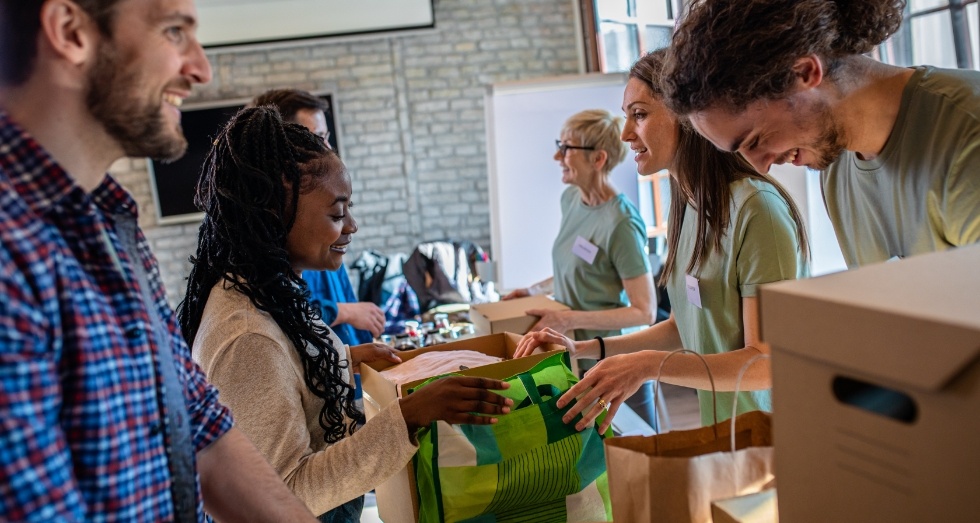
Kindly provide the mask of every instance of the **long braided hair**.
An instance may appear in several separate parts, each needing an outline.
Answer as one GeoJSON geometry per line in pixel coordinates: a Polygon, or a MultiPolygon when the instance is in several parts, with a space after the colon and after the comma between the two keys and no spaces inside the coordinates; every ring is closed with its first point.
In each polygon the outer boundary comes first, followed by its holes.
{"type": "Polygon", "coordinates": [[[342,378],[340,354],[328,335],[329,329],[321,323],[319,309],[311,305],[308,287],[291,266],[285,245],[287,236],[294,223],[300,194],[321,178],[338,174],[344,168],[336,154],[324,145],[324,141],[300,125],[284,123],[274,106],[244,109],[234,116],[220,133],[207,157],[197,188],[194,204],[206,214],[200,227],[196,255],[191,257],[192,269],[188,280],[186,296],[176,310],[184,338],[192,343],[198,331],[209,293],[218,282],[222,282],[248,297],[257,308],[269,314],[291,341],[303,364],[306,386],[318,397],[325,401],[318,418],[327,443],[336,443],[365,419],[354,403],[354,389],[342,378]]]}

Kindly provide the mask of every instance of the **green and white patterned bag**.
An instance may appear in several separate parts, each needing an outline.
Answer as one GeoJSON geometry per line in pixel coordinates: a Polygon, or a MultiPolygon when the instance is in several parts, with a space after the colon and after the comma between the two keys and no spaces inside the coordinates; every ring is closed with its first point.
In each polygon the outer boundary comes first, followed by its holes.
{"type": "Polygon", "coordinates": [[[602,439],[613,434],[600,435],[597,430],[602,417],[591,427],[581,432],[574,430],[575,422],[566,425],[561,418],[572,404],[561,410],[555,406],[557,399],[577,381],[569,367],[567,352],[545,358],[531,369],[506,379],[512,385],[508,390],[498,392],[514,400],[515,408],[493,425],[452,425],[439,421],[419,433],[419,451],[413,460],[420,503],[419,522],[545,522],[604,521],[611,519],[611,512],[602,439]]]}

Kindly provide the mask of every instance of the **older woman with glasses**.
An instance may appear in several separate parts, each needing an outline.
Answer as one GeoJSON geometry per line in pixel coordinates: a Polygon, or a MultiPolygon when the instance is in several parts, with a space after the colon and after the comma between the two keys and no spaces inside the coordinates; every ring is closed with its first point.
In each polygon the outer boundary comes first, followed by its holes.
{"type": "MultiPolygon", "coordinates": [[[[608,111],[595,109],[580,112],[570,117],[564,124],[554,157],[561,168],[563,183],[570,185],[561,195],[562,222],[552,250],[553,276],[528,288],[517,289],[503,298],[508,299],[537,294],[553,293],[556,300],[569,306],[570,310],[530,310],[526,312],[541,318],[531,331],[549,328],[559,332],[574,332],[574,340],[587,340],[632,332],[653,323],[655,310],[653,283],[646,249],[646,227],[636,207],[614,187],[610,179],[611,170],[625,159],[628,150],[621,140],[622,118],[611,115],[608,111]]],[[[652,417],[645,404],[638,413],[650,423],[652,417]]]]}

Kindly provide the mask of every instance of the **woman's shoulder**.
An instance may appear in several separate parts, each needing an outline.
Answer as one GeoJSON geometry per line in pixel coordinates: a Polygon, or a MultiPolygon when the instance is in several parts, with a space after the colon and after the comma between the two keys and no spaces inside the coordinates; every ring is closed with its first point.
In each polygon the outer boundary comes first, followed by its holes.
{"type": "Polygon", "coordinates": [[[762,179],[748,178],[743,178],[730,183],[732,199],[732,204],[737,213],[747,210],[756,210],[784,212],[788,212],[788,204],[779,191],[771,182],[762,179]]]}
{"type": "Polygon", "coordinates": [[[639,226],[645,229],[645,222],[639,210],[633,202],[624,193],[619,193],[611,202],[607,212],[616,224],[625,226],[627,224],[639,226]]]}
{"type": "Polygon", "coordinates": [[[623,193],[618,193],[614,199],[615,203],[615,207],[621,214],[632,216],[634,215],[639,216],[640,212],[634,203],[623,193]]]}
{"type": "Polygon", "coordinates": [[[258,309],[252,301],[229,282],[222,280],[213,287],[207,301],[198,336],[208,345],[218,346],[223,345],[222,340],[230,341],[248,335],[263,337],[285,346],[289,344],[288,339],[268,312],[258,309]]]}

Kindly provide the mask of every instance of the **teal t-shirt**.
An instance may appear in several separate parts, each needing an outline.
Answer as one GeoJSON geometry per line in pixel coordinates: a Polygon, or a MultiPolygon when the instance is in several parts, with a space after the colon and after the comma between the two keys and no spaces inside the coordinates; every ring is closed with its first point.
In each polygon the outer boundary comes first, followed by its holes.
{"type": "Polygon", "coordinates": [[[852,152],[846,152],[822,174],[823,197],[845,259],[849,268],[885,261],[896,256],[905,257],[980,242],[980,71],[950,70],[922,67],[917,68],[904,90],[896,122],[881,153],[872,161],[862,161],[852,152]]]}
{"type": "MultiPolygon", "coordinates": [[[[743,179],[731,183],[732,195],[729,226],[722,240],[722,251],[712,250],[692,275],[696,278],[701,307],[696,306],[689,298],[686,289],[686,270],[695,248],[697,212],[690,204],[686,207],[674,268],[669,278],[667,289],[683,347],[704,354],[718,354],[745,347],[741,298],[757,296],[758,285],[808,276],[808,270],[797,236],[796,226],[786,202],[771,184],[760,180],[743,179]]],[[[739,392],[737,413],[755,410],[771,411],[771,391],[739,392]]],[[[711,391],[698,390],[702,424],[713,425],[711,391]]],[[[718,392],[718,421],[730,418],[734,392],[718,392]]]]}
{"type": "MultiPolygon", "coordinates": [[[[580,191],[575,187],[569,187],[563,192],[561,200],[562,218],[560,229],[552,248],[553,270],[553,287],[555,299],[574,310],[591,311],[628,307],[629,301],[621,280],[639,277],[651,271],[646,251],[646,226],[635,206],[622,194],[594,207],[587,206],[581,200],[580,191]],[[578,237],[598,248],[591,263],[572,252],[578,237]]],[[[636,330],[642,326],[611,331],[576,329],[573,336],[577,340],[591,339],[596,336],[608,337],[636,330]]]]}

